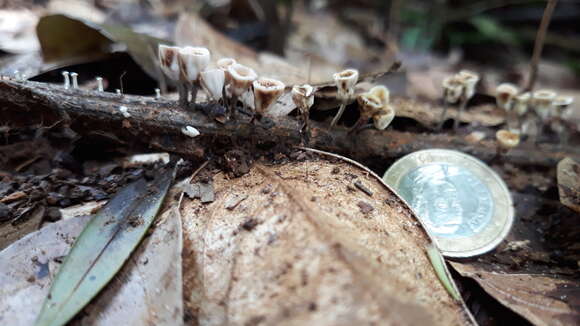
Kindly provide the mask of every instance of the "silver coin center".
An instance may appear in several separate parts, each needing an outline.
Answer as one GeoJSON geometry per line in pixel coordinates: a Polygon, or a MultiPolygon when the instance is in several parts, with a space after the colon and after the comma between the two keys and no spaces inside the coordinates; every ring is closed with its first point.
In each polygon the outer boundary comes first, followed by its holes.
{"type": "Polygon", "coordinates": [[[399,193],[413,208],[433,235],[448,238],[468,237],[478,233],[490,223],[493,211],[493,201],[491,193],[487,186],[475,175],[467,169],[455,165],[444,163],[432,163],[415,168],[402,177],[399,187],[399,193]]]}

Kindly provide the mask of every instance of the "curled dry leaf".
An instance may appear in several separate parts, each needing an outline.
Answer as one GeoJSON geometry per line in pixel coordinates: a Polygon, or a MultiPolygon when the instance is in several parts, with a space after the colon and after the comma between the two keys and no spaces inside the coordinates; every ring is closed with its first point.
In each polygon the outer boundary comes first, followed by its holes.
{"type": "Polygon", "coordinates": [[[426,247],[431,241],[409,208],[371,172],[341,161],[337,162],[311,154],[315,157],[306,161],[269,166],[256,164],[243,177],[231,179],[220,172],[213,176],[216,197],[214,203],[204,204],[197,200],[184,200],[182,207],[184,230],[184,284],[185,314],[192,316],[202,325],[290,324],[297,325],[357,325],[369,323],[415,325],[461,325],[470,323],[462,304],[453,300],[438,279],[426,253],[426,247]],[[247,197],[232,208],[231,197],[243,195],[247,197]],[[372,196],[351,185],[356,181],[363,185],[372,196]]]}
{"type": "MultiPolygon", "coordinates": [[[[154,229],[151,236],[146,239],[107,287],[83,311],[82,317],[74,320],[70,325],[179,325],[182,320],[181,237],[181,226],[179,212],[175,209],[169,209],[161,218],[166,221],[154,229]]],[[[75,239],[89,220],[89,215],[68,220],[63,220],[48,226],[20,240],[0,253],[0,321],[10,321],[11,325],[33,325],[49,289],[56,272],[75,239]]]]}
{"type": "Polygon", "coordinates": [[[552,325],[556,326],[565,325],[578,325],[580,321],[580,312],[577,307],[580,301],[580,293],[578,289],[578,283],[571,280],[547,275],[518,273],[511,274],[492,271],[487,271],[483,268],[479,268],[472,264],[464,264],[452,261],[452,266],[463,276],[472,278],[479,283],[484,290],[500,302],[512,310],[521,315],[535,325],[552,325]]]}

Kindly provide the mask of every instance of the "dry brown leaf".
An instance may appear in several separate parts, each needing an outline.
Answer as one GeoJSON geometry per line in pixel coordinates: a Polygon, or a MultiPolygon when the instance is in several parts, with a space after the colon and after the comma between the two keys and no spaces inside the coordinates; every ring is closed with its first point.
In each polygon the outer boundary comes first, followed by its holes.
{"type": "Polygon", "coordinates": [[[485,291],[509,308],[523,316],[535,325],[551,325],[555,326],[566,325],[580,325],[580,313],[579,309],[580,295],[577,282],[540,274],[511,274],[488,271],[470,264],[464,264],[452,261],[452,266],[463,276],[472,278],[480,284],[485,291]]]}
{"type": "MultiPolygon", "coordinates": [[[[150,237],[145,238],[143,242],[112,281],[83,311],[70,325],[178,325],[183,319],[182,300],[181,257],[181,229],[179,212],[173,207],[164,213],[161,218],[165,222],[155,228],[150,237]]],[[[11,325],[33,325],[45,298],[50,288],[50,284],[60,264],[76,238],[91,217],[83,216],[51,224],[13,244],[0,253],[0,321],[9,321],[11,325]]]]}
{"type": "Polygon", "coordinates": [[[213,325],[244,325],[249,324],[274,325],[361,325],[365,324],[444,325],[461,325],[469,323],[460,303],[454,301],[440,283],[426,255],[425,247],[431,242],[410,209],[370,172],[343,162],[334,163],[315,154],[313,159],[271,166],[257,164],[244,176],[232,180],[222,173],[214,174],[215,202],[205,205],[198,200],[184,200],[182,207],[184,231],[184,290],[186,315],[193,316],[190,324],[213,325]],[[244,200],[232,207],[230,198],[244,196],[244,200]],[[364,192],[355,186],[356,181],[370,191],[364,192]]]}

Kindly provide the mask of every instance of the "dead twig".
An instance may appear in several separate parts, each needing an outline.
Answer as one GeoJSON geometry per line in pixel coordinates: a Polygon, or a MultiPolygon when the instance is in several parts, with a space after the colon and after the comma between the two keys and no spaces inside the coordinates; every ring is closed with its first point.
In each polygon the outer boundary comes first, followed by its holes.
{"type": "Polygon", "coordinates": [[[543,48],[548,27],[551,20],[552,15],[555,8],[558,0],[548,0],[540,25],[538,29],[535,41],[533,53],[531,60],[530,67],[528,83],[524,91],[533,91],[537,77],[539,60],[540,60],[543,48]]]}
{"type": "MultiPolygon", "coordinates": [[[[61,119],[61,112],[66,112],[71,118],[70,129],[87,138],[97,134],[101,137],[107,135],[121,144],[125,143],[144,148],[160,150],[195,159],[207,159],[206,151],[228,151],[224,146],[216,147],[216,141],[234,148],[244,144],[263,144],[296,146],[302,143],[301,121],[293,117],[281,117],[271,125],[262,124],[254,125],[250,123],[250,117],[241,116],[238,120],[221,123],[210,117],[201,110],[183,110],[172,101],[156,100],[152,98],[128,95],[121,98],[112,93],[77,90],[65,90],[61,87],[44,83],[0,80],[0,120],[9,124],[11,128],[37,125],[40,121],[51,123],[61,119]],[[200,132],[199,136],[192,138],[182,133],[184,126],[191,126],[200,132]]],[[[361,131],[355,138],[348,133],[348,128],[335,128],[330,131],[328,125],[312,121],[310,146],[352,157],[370,166],[385,166],[392,160],[417,150],[432,148],[448,148],[462,151],[488,161],[496,155],[496,144],[494,140],[482,141],[476,144],[471,143],[462,136],[453,134],[421,134],[391,130],[381,131],[369,129],[361,131]]],[[[515,148],[504,157],[505,162],[517,165],[554,166],[567,155],[580,161],[580,153],[572,147],[562,147],[543,143],[539,148],[515,148]]]]}

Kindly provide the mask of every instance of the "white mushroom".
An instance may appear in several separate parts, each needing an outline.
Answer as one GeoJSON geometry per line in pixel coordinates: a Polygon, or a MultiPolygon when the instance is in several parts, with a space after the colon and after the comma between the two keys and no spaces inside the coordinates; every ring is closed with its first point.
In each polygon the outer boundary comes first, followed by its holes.
{"type": "Polygon", "coordinates": [[[261,78],[253,82],[254,96],[255,111],[257,118],[261,118],[283,93],[285,88],[285,84],[278,80],[270,78],[261,78]]]}
{"type": "Polygon", "coordinates": [[[201,73],[201,83],[204,88],[210,97],[212,97],[215,102],[221,99],[223,95],[223,89],[225,81],[225,74],[223,70],[219,69],[207,69],[201,73]]]}
{"type": "Polygon", "coordinates": [[[353,96],[354,92],[354,88],[358,81],[359,74],[357,69],[347,69],[340,72],[333,74],[333,78],[335,82],[337,89],[337,93],[338,97],[341,101],[341,106],[340,104],[339,110],[331,122],[331,128],[335,125],[341,117],[344,112],[348,100],[353,96]]]}

